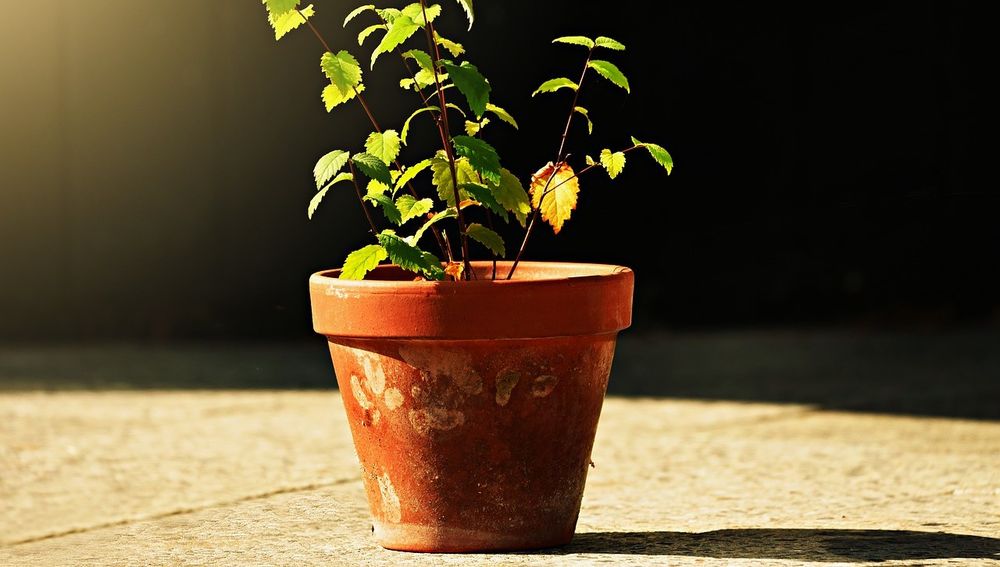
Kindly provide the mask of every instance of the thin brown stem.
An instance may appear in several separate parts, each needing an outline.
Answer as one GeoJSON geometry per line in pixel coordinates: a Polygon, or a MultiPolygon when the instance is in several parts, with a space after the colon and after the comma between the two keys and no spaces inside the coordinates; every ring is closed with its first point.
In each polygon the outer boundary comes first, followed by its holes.
{"type": "Polygon", "coordinates": [[[537,207],[534,208],[523,239],[513,263],[506,277],[507,281],[511,279],[519,263],[531,235],[545,197],[549,192],[549,185],[557,172],[565,160],[564,150],[581,90],[595,47],[591,47],[589,51],[579,79],[569,111],[565,126],[561,137],[556,159],[553,163],[552,173],[547,180],[537,207]]]}
{"type": "Polygon", "coordinates": [[[362,195],[357,179],[357,174],[352,160],[348,160],[348,164],[352,175],[352,182],[356,191],[356,194],[365,216],[369,224],[373,236],[377,239],[378,231],[362,195]]]}
{"type": "Polygon", "coordinates": [[[440,115],[439,128],[443,148],[449,161],[449,166],[452,179],[453,191],[457,212],[457,221],[459,229],[465,278],[473,277],[470,260],[464,215],[460,206],[461,202],[454,156],[450,141],[451,137],[448,119],[446,98],[443,91],[438,73],[438,64],[440,60],[440,52],[434,38],[434,30],[432,22],[426,16],[426,0],[419,0],[425,24],[424,28],[427,36],[427,40],[431,51],[433,72],[441,111],[440,115]]]}

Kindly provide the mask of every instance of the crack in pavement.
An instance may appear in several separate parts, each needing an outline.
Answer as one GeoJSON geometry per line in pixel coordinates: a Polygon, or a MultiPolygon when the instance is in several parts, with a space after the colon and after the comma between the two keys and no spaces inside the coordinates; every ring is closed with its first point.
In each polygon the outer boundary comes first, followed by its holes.
{"type": "Polygon", "coordinates": [[[341,478],[328,482],[307,484],[296,486],[284,487],[261,493],[252,494],[235,499],[176,509],[164,512],[115,520],[84,526],[75,527],[0,543],[0,547],[9,547],[57,538],[80,533],[84,533],[106,528],[120,526],[198,512],[213,508],[228,506],[244,502],[263,499],[278,495],[290,493],[303,492],[336,486],[355,481],[361,480],[360,475],[355,477],[341,478]]]}

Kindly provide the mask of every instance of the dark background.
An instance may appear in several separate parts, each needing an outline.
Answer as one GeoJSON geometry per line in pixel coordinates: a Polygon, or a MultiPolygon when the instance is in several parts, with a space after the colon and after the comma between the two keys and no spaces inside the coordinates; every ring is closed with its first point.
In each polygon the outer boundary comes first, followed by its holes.
{"type": "MultiPolygon", "coordinates": [[[[477,1],[477,23],[468,34],[456,3],[442,0],[446,15],[439,22],[443,34],[461,42],[493,86],[493,101],[515,114],[521,130],[491,124],[485,136],[522,180],[554,156],[569,100],[568,91],[531,98],[530,93],[547,77],[578,75],[583,49],[548,43],[563,34],[609,35],[627,44],[628,52],[605,52],[631,79],[632,95],[592,77],[580,97],[596,124],[593,137],[577,122],[569,147],[576,156],[626,146],[630,134],[668,147],[677,166],[669,178],[647,156],[631,153],[624,173],[613,184],[599,171],[584,178],[579,208],[558,237],[539,229],[529,247],[528,258],[623,263],[637,270],[637,330],[832,325],[856,328],[932,329],[1000,324],[996,182],[980,180],[972,137],[978,115],[977,16],[962,3],[938,2],[839,4],[820,11],[763,5],[660,2],[477,1]]],[[[339,266],[346,252],[366,242],[364,223],[350,190],[332,192],[312,222],[306,220],[314,160],[332,148],[358,149],[370,128],[353,102],[326,115],[319,100],[321,47],[304,27],[275,44],[258,1],[0,1],[7,21],[0,44],[0,340],[81,339],[298,338],[310,334],[305,278],[318,269],[339,266]]],[[[365,78],[374,112],[385,127],[400,128],[416,99],[396,87],[402,67],[385,55],[365,78]]],[[[315,22],[333,44],[366,61],[375,41],[359,49],[354,38],[366,21],[341,30],[342,15],[355,3],[318,1],[315,22]]],[[[402,161],[412,163],[431,153],[434,136],[427,122],[418,120],[402,161]]],[[[521,231],[506,232],[512,249],[521,231]]]]}

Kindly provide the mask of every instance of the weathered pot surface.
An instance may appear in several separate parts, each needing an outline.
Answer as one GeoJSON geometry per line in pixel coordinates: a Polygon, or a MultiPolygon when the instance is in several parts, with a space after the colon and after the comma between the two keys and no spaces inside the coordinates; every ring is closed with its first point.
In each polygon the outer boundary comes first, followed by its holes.
{"type": "MultiPolygon", "coordinates": [[[[310,285],[315,330],[326,336],[363,473],[376,539],[387,549],[447,552],[527,549],[567,544],[573,536],[618,332],[631,324],[632,270],[610,265],[522,262],[513,281],[490,281],[491,262],[474,263],[480,279],[466,282],[412,281],[412,275],[390,265],[376,268],[365,281],[338,280],[336,270],[313,274],[310,285]]],[[[510,263],[500,262],[497,273],[506,274],[510,263]]]]}

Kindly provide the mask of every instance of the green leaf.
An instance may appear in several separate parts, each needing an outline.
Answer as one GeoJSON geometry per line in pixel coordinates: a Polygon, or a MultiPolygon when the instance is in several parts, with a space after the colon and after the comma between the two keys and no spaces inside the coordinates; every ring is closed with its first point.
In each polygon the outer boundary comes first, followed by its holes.
{"type": "Polygon", "coordinates": [[[402,15],[401,10],[393,8],[379,9],[376,8],[375,11],[378,16],[388,24],[391,25],[393,21],[397,18],[402,15]]]}
{"type": "Polygon", "coordinates": [[[342,50],[335,54],[328,52],[324,53],[321,58],[321,67],[324,73],[331,82],[341,92],[347,92],[361,83],[362,77],[362,71],[357,61],[347,50],[342,50]]]}
{"type": "Polygon", "coordinates": [[[452,82],[467,99],[469,107],[477,117],[481,117],[485,112],[491,88],[485,77],[481,75],[476,67],[470,63],[464,62],[459,66],[447,61],[441,61],[448,73],[452,82]]]}
{"type": "Polygon", "coordinates": [[[623,44],[611,38],[603,36],[601,36],[595,39],[595,46],[620,51],[626,50],[624,44],[623,44]]]}
{"type": "Polygon", "coordinates": [[[616,152],[612,153],[609,149],[603,149],[600,154],[599,157],[601,165],[605,168],[611,179],[613,179],[619,175],[625,166],[626,160],[626,155],[622,152],[616,152]]]}
{"type": "Polygon", "coordinates": [[[356,17],[366,11],[375,11],[375,5],[363,5],[351,11],[345,18],[343,23],[343,27],[346,27],[347,24],[356,17]]]}
{"type": "Polygon", "coordinates": [[[465,13],[467,18],[469,22],[469,29],[470,31],[474,21],[474,11],[473,7],[472,0],[457,0],[460,5],[465,13]]]}
{"type": "Polygon", "coordinates": [[[630,138],[636,146],[644,147],[658,164],[665,168],[669,176],[672,171],[673,165],[672,156],[662,147],[656,144],[641,142],[634,137],[630,138]]]}
{"type": "Polygon", "coordinates": [[[262,0],[269,14],[276,16],[280,16],[296,8],[299,3],[299,0],[262,0]]]}
{"type": "Polygon", "coordinates": [[[561,43],[577,45],[588,48],[593,48],[595,44],[595,41],[583,36],[565,36],[554,39],[551,43],[561,43]]]}
{"type": "Polygon", "coordinates": [[[401,217],[401,213],[397,208],[390,197],[383,194],[371,193],[365,196],[364,199],[376,203],[381,206],[384,215],[392,224],[400,225],[402,221],[401,217]]]}
{"type": "Polygon", "coordinates": [[[474,136],[479,133],[479,131],[489,123],[489,119],[484,117],[478,122],[466,120],[464,125],[466,133],[470,136],[474,136]]]}
{"type": "Polygon", "coordinates": [[[524,226],[527,215],[531,210],[526,191],[516,176],[505,168],[501,168],[501,172],[500,183],[493,188],[493,195],[498,203],[515,215],[522,227],[524,226]]]}
{"type": "Polygon", "coordinates": [[[411,244],[416,245],[422,237],[425,232],[434,224],[442,220],[457,217],[457,209],[451,207],[435,214],[418,229],[416,233],[405,240],[411,244]]]}
{"type": "Polygon", "coordinates": [[[493,252],[494,256],[503,257],[505,254],[505,245],[502,237],[494,231],[478,223],[471,223],[466,228],[466,232],[467,236],[475,240],[493,252]]]}
{"type": "Polygon", "coordinates": [[[482,184],[471,182],[462,185],[462,188],[474,199],[487,209],[498,215],[506,222],[508,219],[508,214],[506,209],[498,203],[490,188],[482,184]]]}
{"type": "Polygon", "coordinates": [[[397,198],[395,205],[401,215],[401,224],[413,218],[419,217],[429,212],[433,206],[433,200],[429,198],[418,199],[409,194],[404,194],[397,198]]]}
{"type": "Polygon", "coordinates": [[[356,153],[352,158],[354,165],[358,167],[365,176],[389,186],[393,184],[387,165],[378,157],[365,153],[356,153]]]}
{"type": "MultiPolygon", "coordinates": [[[[401,15],[408,17],[420,26],[427,25],[424,20],[423,9],[419,3],[412,3],[401,10],[401,15]]],[[[426,7],[426,12],[427,20],[433,22],[441,13],[441,6],[438,4],[434,4],[426,7]]]]}
{"type": "Polygon", "coordinates": [[[325,105],[327,112],[331,111],[333,107],[353,99],[357,94],[364,91],[364,85],[359,85],[353,88],[343,91],[339,90],[336,85],[331,83],[325,87],[322,93],[322,99],[325,105]]]}
{"type": "Polygon", "coordinates": [[[515,119],[504,109],[489,102],[486,106],[486,111],[494,114],[501,120],[511,125],[516,129],[518,129],[518,125],[515,119]]]}
{"type": "Polygon", "coordinates": [[[406,141],[409,129],[409,126],[412,119],[419,114],[429,111],[440,111],[439,107],[435,106],[429,106],[422,108],[418,109],[409,116],[404,123],[401,134],[401,140],[403,144],[406,144],[406,141]]]}
{"type": "MultiPolygon", "coordinates": [[[[455,110],[459,112],[463,117],[464,118],[466,117],[466,113],[460,107],[453,103],[446,103],[446,108],[450,108],[455,110]]],[[[453,85],[448,85],[444,87],[442,88],[445,89],[452,86],[453,85]]]]}
{"type": "Polygon", "coordinates": [[[383,195],[389,190],[389,186],[376,180],[369,180],[366,189],[366,196],[371,197],[379,195],[383,195]]]}
{"type": "MultiPolygon", "coordinates": [[[[450,206],[455,206],[453,182],[449,162],[443,150],[439,150],[432,159],[431,168],[433,173],[432,182],[436,187],[439,198],[450,206]]],[[[456,175],[459,188],[470,182],[478,182],[478,177],[466,157],[455,160],[456,175]]],[[[468,198],[468,193],[460,190],[459,195],[460,199],[468,198]]]]}
{"type": "Polygon", "coordinates": [[[395,130],[390,129],[382,132],[374,132],[369,135],[365,143],[366,153],[376,156],[380,159],[387,165],[391,164],[398,156],[400,151],[400,138],[398,134],[395,130]]]}
{"type": "Polygon", "coordinates": [[[543,93],[554,92],[562,88],[569,88],[575,91],[578,89],[578,85],[570,79],[563,77],[548,80],[541,84],[536,91],[532,93],[532,97],[538,94],[543,93]]]}
{"type": "Polygon", "coordinates": [[[374,24],[363,29],[359,34],[357,38],[359,46],[362,46],[366,38],[370,35],[377,30],[382,29],[386,29],[385,25],[379,24],[374,24]]]}
{"type": "Polygon", "coordinates": [[[268,19],[270,24],[274,30],[276,40],[280,40],[285,35],[305,23],[307,19],[314,15],[313,5],[309,4],[306,8],[299,10],[291,10],[279,15],[274,15],[270,13],[268,19]]]}
{"type": "Polygon", "coordinates": [[[341,169],[345,166],[350,156],[349,152],[338,150],[333,150],[320,158],[314,167],[314,178],[316,183],[317,189],[328,181],[341,169]]]}
{"type": "Polygon", "coordinates": [[[377,266],[382,261],[388,257],[388,253],[383,246],[376,244],[371,244],[355,251],[348,255],[341,270],[339,277],[341,279],[360,280],[364,278],[366,274],[377,266]]]}
{"type": "Polygon", "coordinates": [[[603,77],[630,93],[630,89],[628,81],[624,74],[613,63],[603,60],[591,60],[587,65],[596,71],[603,77]]]}
{"type": "Polygon", "coordinates": [[[347,180],[353,180],[353,175],[349,172],[342,172],[314,195],[309,204],[307,210],[307,217],[311,220],[316,210],[330,188],[337,183],[347,180]]]}
{"type": "Polygon", "coordinates": [[[581,114],[587,120],[588,128],[588,134],[592,134],[593,128],[593,124],[589,116],[588,110],[582,107],[577,106],[573,108],[575,112],[581,114]]]}
{"type": "Polygon", "coordinates": [[[372,69],[376,60],[382,53],[391,52],[414,34],[421,26],[406,16],[400,16],[392,22],[388,32],[387,32],[371,55],[371,67],[372,69]]]}
{"type": "Polygon", "coordinates": [[[394,187],[394,193],[409,182],[413,180],[421,171],[431,166],[432,160],[429,158],[421,161],[407,168],[396,181],[394,187]]]}
{"type": "Polygon", "coordinates": [[[401,54],[405,57],[414,59],[418,64],[422,70],[426,70],[433,73],[433,60],[429,54],[419,49],[411,49],[401,54]]]}
{"type": "MultiPolygon", "coordinates": [[[[385,249],[391,261],[405,270],[426,275],[435,271],[433,266],[422,250],[396,235],[394,231],[387,229],[378,235],[379,242],[385,249]]],[[[435,267],[440,270],[440,265],[435,267]]]]}
{"type": "Polygon", "coordinates": [[[496,184],[500,182],[500,162],[496,150],[483,140],[466,136],[453,136],[453,141],[456,153],[461,156],[468,158],[470,164],[473,170],[480,174],[484,180],[496,184]]]}
{"type": "Polygon", "coordinates": [[[453,57],[457,57],[464,53],[465,51],[464,47],[458,43],[447,39],[439,35],[435,32],[435,40],[436,44],[441,46],[451,53],[453,57]]]}

